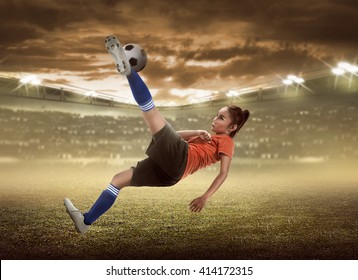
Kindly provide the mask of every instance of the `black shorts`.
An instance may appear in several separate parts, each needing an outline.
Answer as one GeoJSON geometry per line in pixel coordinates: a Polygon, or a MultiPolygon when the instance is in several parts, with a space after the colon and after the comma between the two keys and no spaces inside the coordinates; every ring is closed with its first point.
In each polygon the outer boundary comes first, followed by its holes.
{"type": "Polygon", "coordinates": [[[181,178],[186,168],[188,149],[188,143],[181,138],[171,126],[168,122],[159,132],[152,136],[152,140],[146,151],[147,158],[138,162],[136,167],[133,167],[133,174],[130,185],[133,186],[171,186],[177,183],[181,178]]]}

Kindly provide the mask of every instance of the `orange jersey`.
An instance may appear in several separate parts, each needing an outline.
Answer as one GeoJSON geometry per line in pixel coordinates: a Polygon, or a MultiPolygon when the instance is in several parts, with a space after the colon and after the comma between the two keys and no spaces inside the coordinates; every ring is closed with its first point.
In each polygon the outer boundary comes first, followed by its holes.
{"type": "Polygon", "coordinates": [[[220,154],[224,154],[232,159],[234,152],[234,143],[232,138],[229,135],[223,134],[221,135],[213,135],[210,143],[203,140],[199,137],[193,137],[188,140],[188,154],[186,167],[183,175],[182,179],[191,174],[202,168],[217,162],[220,160],[220,154]]]}

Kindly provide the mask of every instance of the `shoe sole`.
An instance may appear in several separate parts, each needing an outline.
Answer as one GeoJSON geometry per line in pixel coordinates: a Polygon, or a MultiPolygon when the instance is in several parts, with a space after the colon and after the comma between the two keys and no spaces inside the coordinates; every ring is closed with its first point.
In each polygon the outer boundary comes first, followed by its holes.
{"type": "Polygon", "coordinates": [[[115,36],[111,35],[106,37],[105,41],[105,45],[107,50],[111,55],[115,61],[116,65],[117,71],[124,75],[129,75],[131,70],[129,62],[127,57],[126,56],[122,46],[119,41],[115,36]],[[122,66],[124,70],[122,72],[120,65],[122,66]],[[115,47],[117,50],[117,52],[114,51],[115,47]],[[118,55],[119,57],[116,56],[118,55]]]}

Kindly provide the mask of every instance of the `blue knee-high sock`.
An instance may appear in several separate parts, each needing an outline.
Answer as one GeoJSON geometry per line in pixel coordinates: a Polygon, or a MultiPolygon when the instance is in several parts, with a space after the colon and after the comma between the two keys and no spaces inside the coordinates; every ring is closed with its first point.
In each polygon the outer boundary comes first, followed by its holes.
{"type": "Polygon", "coordinates": [[[132,69],[131,74],[127,76],[128,81],[133,95],[141,110],[145,112],[150,110],[154,108],[155,106],[150,92],[148,88],[137,72],[132,69]]]}
{"type": "Polygon", "coordinates": [[[88,225],[90,225],[102,215],[112,206],[116,199],[118,195],[119,191],[120,190],[116,188],[111,184],[110,183],[106,190],[104,190],[97,200],[88,212],[84,214],[84,223],[88,225]]]}

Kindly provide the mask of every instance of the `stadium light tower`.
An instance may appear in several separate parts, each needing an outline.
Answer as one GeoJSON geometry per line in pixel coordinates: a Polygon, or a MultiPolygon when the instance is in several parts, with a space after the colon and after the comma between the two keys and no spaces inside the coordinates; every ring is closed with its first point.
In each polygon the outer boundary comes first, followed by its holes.
{"type": "Polygon", "coordinates": [[[20,84],[16,89],[18,89],[24,86],[27,96],[29,93],[29,89],[27,85],[31,84],[29,85],[35,86],[38,95],[39,93],[39,87],[38,87],[42,82],[41,78],[40,80],[36,75],[28,75],[23,77],[19,80],[20,84]]]}
{"type": "Polygon", "coordinates": [[[235,97],[239,96],[239,92],[231,90],[225,95],[228,97],[235,97]]]}
{"type": "Polygon", "coordinates": [[[354,65],[350,65],[347,69],[347,71],[353,74],[357,74],[358,72],[358,66],[354,65]]]}
{"type": "Polygon", "coordinates": [[[87,91],[85,94],[86,98],[87,96],[91,105],[95,99],[98,95],[97,92],[93,91],[87,91]]]}
{"type": "Polygon", "coordinates": [[[291,85],[295,83],[298,84],[302,84],[304,83],[304,79],[295,75],[287,75],[287,78],[282,81],[283,83],[283,84],[287,85],[291,85]]]}
{"type": "Polygon", "coordinates": [[[304,83],[304,79],[300,77],[296,77],[295,82],[298,84],[303,84],[304,83]]]}
{"type": "Polygon", "coordinates": [[[289,86],[287,85],[292,85],[293,83],[293,81],[289,79],[285,79],[281,82],[283,82],[283,84],[289,86]]]}
{"type": "Polygon", "coordinates": [[[345,62],[339,62],[335,68],[332,68],[332,73],[338,76],[345,74],[347,72],[354,74],[358,73],[358,66],[350,64],[351,63],[345,62]]]}
{"type": "Polygon", "coordinates": [[[345,70],[337,67],[336,68],[332,68],[332,73],[336,75],[336,76],[340,76],[344,74],[345,74],[345,70]]]}
{"type": "Polygon", "coordinates": [[[289,74],[291,75],[287,75],[286,79],[282,80],[282,82],[285,86],[286,84],[285,93],[287,92],[287,87],[294,84],[296,85],[296,94],[298,93],[298,89],[299,85],[303,84],[304,83],[304,79],[295,75],[289,74]]]}
{"type": "Polygon", "coordinates": [[[97,97],[98,94],[94,91],[89,91],[85,93],[86,96],[91,97],[97,97]]]}
{"type": "Polygon", "coordinates": [[[336,76],[335,81],[334,88],[336,88],[339,76],[342,76],[347,73],[350,73],[350,75],[348,83],[348,88],[350,89],[352,82],[353,76],[357,76],[358,70],[358,66],[350,64],[351,63],[345,62],[339,62],[335,68],[332,68],[332,73],[336,76]]]}
{"type": "Polygon", "coordinates": [[[348,62],[340,62],[337,64],[338,68],[344,69],[345,70],[351,66],[348,62]]]}
{"type": "Polygon", "coordinates": [[[20,79],[20,83],[26,85],[24,84],[40,85],[42,81],[35,75],[28,75],[30,76],[26,76],[20,79]]]}

